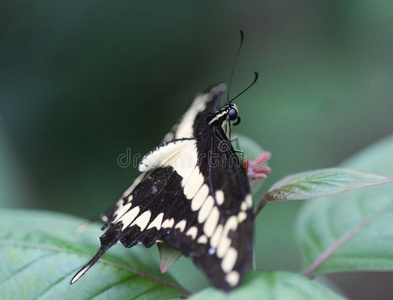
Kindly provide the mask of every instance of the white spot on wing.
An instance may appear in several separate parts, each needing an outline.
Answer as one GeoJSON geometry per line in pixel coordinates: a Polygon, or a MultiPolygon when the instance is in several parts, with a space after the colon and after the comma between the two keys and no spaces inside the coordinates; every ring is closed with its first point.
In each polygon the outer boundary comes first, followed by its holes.
{"type": "Polygon", "coordinates": [[[198,166],[195,166],[195,168],[189,178],[187,178],[183,177],[182,184],[182,185],[184,189],[184,195],[189,199],[193,199],[196,194],[204,182],[204,178],[202,174],[201,174],[198,166]]]}
{"type": "Polygon", "coordinates": [[[191,205],[191,209],[194,211],[198,210],[202,206],[206,199],[209,193],[209,189],[207,185],[205,184],[204,184],[192,200],[191,205]]]}
{"type": "Polygon", "coordinates": [[[210,94],[205,94],[201,95],[197,95],[197,96],[189,109],[183,116],[176,131],[176,138],[184,138],[193,137],[193,127],[194,121],[198,113],[202,111],[206,108],[206,103],[212,99],[212,95],[210,94]]]}
{"type": "Polygon", "coordinates": [[[132,225],[137,225],[139,226],[141,231],[145,229],[150,220],[151,214],[150,210],[146,211],[135,220],[132,225]]]}
{"type": "Polygon", "coordinates": [[[247,214],[243,211],[241,211],[238,215],[238,222],[240,223],[244,221],[247,217],[247,214]]]}
{"type": "Polygon", "coordinates": [[[202,244],[206,244],[207,242],[207,237],[205,235],[201,235],[198,239],[197,242],[202,244]]]}
{"type": "Polygon", "coordinates": [[[237,250],[231,247],[227,252],[223,259],[221,263],[221,267],[224,272],[227,273],[233,270],[233,268],[235,265],[238,255],[237,250]]]}
{"type": "Polygon", "coordinates": [[[198,232],[197,227],[193,226],[191,228],[190,227],[186,233],[186,235],[192,237],[190,238],[195,239],[197,235],[198,232]]]}
{"type": "Polygon", "coordinates": [[[246,211],[247,209],[247,204],[245,200],[241,203],[241,209],[242,211],[246,211]]]}
{"type": "Polygon", "coordinates": [[[185,180],[188,180],[196,166],[198,160],[198,156],[196,148],[195,140],[190,140],[190,143],[179,151],[173,154],[169,157],[163,161],[161,165],[173,167],[176,172],[185,180]]]}
{"type": "MultiPolygon", "coordinates": [[[[130,201],[123,206],[122,203],[120,204],[121,206],[114,212],[114,216],[116,216],[113,222],[115,223],[116,222],[127,212],[132,205],[132,204],[130,201]]],[[[119,202],[123,202],[123,200],[120,200],[119,202]]]]}
{"type": "Polygon", "coordinates": [[[173,227],[174,223],[174,219],[172,217],[171,219],[167,219],[163,222],[162,227],[165,228],[169,228],[173,227]]]}
{"type": "Polygon", "coordinates": [[[192,104],[189,110],[183,115],[182,119],[177,128],[176,133],[176,138],[182,138],[193,137],[193,125],[196,117],[199,112],[203,111],[206,107],[206,103],[212,100],[214,96],[225,90],[226,86],[223,84],[221,84],[213,88],[212,88],[210,92],[205,94],[197,95],[192,104]]]}
{"type": "Polygon", "coordinates": [[[226,222],[224,228],[222,236],[217,249],[217,256],[221,258],[225,255],[229,248],[231,244],[231,240],[228,236],[230,230],[236,230],[238,224],[237,217],[235,216],[231,216],[226,222]]]}
{"type": "Polygon", "coordinates": [[[146,155],[144,157],[139,165],[139,172],[145,172],[152,169],[156,168],[161,165],[165,164],[165,161],[170,160],[174,156],[179,153],[190,145],[194,145],[195,144],[193,140],[176,140],[169,142],[158,147],[154,150],[150,152],[146,155]]]}
{"type": "Polygon", "coordinates": [[[154,227],[158,230],[161,228],[161,224],[163,219],[164,213],[160,213],[150,224],[147,229],[150,229],[154,227]]]}
{"type": "Polygon", "coordinates": [[[216,248],[218,245],[221,238],[222,231],[223,229],[223,225],[219,224],[221,225],[218,225],[211,239],[210,238],[210,243],[213,248],[216,248]]]}
{"type": "Polygon", "coordinates": [[[204,179],[202,175],[201,175],[197,166],[198,156],[195,140],[184,140],[182,141],[176,140],[165,145],[147,155],[141,163],[140,166],[144,171],[148,168],[162,166],[171,166],[182,179],[182,186],[183,186],[185,195],[190,199],[193,197],[203,183],[204,179]],[[164,150],[170,147],[174,149],[164,150]],[[178,144],[182,146],[175,146],[178,144]]]}
{"type": "Polygon", "coordinates": [[[204,225],[204,230],[205,234],[207,237],[211,237],[213,234],[216,228],[219,218],[219,211],[217,207],[213,207],[209,216],[205,222],[204,225]]]}
{"type": "Polygon", "coordinates": [[[135,217],[139,214],[140,208],[137,206],[130,211],[123,215],[117,222],[122,222],[122,230],[123,230],[130,224],[134,221],[135,217]]]}
{"type": "Polygon", "coordinates": [[[203,205],[199,211],[198,216],[198,222],[200,223],[202,223],[206,220],[210,213],[212,209],[214,204],[214,200],[212,196],[210,196],[206,198],[206,200],[203,205]]]}
{"type": "Polygon", "coordinates": [[[232,272],[226,275],[226,281],[232,286],[236,286],[238,284],[240,277],[239,273],[236,271],[232,271],[232,272]]]}
{"type": "Polygon", "coordinates": [[[224,203],[224,194],[222,190],[217,190],[215,195],[216,199],[218,205],[220,205],[224,203]]]}
{"type": "Polygon", "coordinates": [[[251,194],[248,194],[246,197],[245,202],[246,200],[247,205],[249,208],[253,206],[253,200],[251,194]]]}
{"type": "Polygon", "coordinates": [[[182,220],[176,224],[175,229],[180,229],[181,232],[183,232],[186,226],[186,220],[182,220]]]}

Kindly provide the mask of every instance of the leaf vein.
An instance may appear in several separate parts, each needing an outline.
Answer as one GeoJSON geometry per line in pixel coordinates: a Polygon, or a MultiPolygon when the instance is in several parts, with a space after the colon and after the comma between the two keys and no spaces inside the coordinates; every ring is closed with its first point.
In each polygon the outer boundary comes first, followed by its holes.
{"type": "Polygon", "coordinates": [[[19,269],[5,280],[6,281],[0,282],[0,286],[3,285],[10,280],[15,276],[22,272],[28,268],[35,263],[42,259],[50,256],[55,254],[57,253],[49,253],[39,257],[38,258],[28,262],[28,263],[21,268],[19,269]]]}
{"type": "Polygon", "coordinates": [[[97,291],[97,293],[91,296],[91,299],[93,299],[99,296],[99,295],[104,293],[109,290],[113,287],[121,284],[129,280],[133,279],[139,275],[133,274],[132,274],[123,279],[118,281],[113,285],[109,285],[105,287],[100,290],[97,291]]]}

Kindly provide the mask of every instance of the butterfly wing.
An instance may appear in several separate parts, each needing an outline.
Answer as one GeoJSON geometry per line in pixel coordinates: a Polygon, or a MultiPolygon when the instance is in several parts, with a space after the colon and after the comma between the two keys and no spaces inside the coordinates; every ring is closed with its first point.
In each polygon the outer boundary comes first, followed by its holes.
{"type": "MultiPolygon", "coordinates": [[[[252,243],[253,233],[252,210],[252,200],[248,180],[240,161],[223,132],[220,128],[211,134],[206,134],[201,138],[189,140],[183,140],[176,142],[185,145],[174,156],[162,161],[158,168],[171,168],[178,176],[178,189],[183,192],[170,199],[163,199],[164,202],[172,203],[171,209],[165,214],[159,239],[167,242],[187,256],[193,257],[194,261],[201,269],[205,271],[215,286],[222,289],[229,290],[237,285],[244,273],[252,267],[252,243]]],[[[149,165],[153,162],[155,158],[146,157],[142,163],[149,165]]],[[[158,155],[156,150],[151,156],[158,155]]]]}
{"type": "Polygon", "coordinates": [[[181,120],[164,140],[168,140],[144,157],[139,167],[143,173],[116,204],[104,216],[107,229],[100,239],[101,247],[93,259],[75,275],[71,282],[78,280],[111,246],[120,241],[125,247],[131,247],[139,243],[149,247],[158,241],[165,241],[186,255],[192,257],[197,265],[205,271],[215,286],[227,290],[236,286],[244,273],[252,266],[252,242],[253,228],[251,214],[252,201],[249,184],[245,171],[222,129],[209,126],[207,120],[213,117],[218,108],[219,100],[223,90],[221,85],[207,93],[197,96],[190,108],[183,116],[181,120]]]}
{"type": "Polygon", "coordinates": [[[208,153],[200,165],[200,169],[207,182],[214,205],[210,212],[205,208],[209,205],[208,198],[198,212],[198,222],[206,218],[203,224],[204,235],[208,237],[209,250],[199,257],[195,257],[195,263],[207,273],[215,286],[227,290],[236,287],[242,277],[252,266],[253,233],[252,200],[248,179],[239,159],[225,135],[211,135],[208,153]],[[220,216],[216,225],[214,217],[217,213],[220,216]]]}
{"type": "Polygon", "coordinates": [[[207,107],[209,103],[213,104],[218,107],[223,91],[225,91],[226,87],[224,84],[219,84],[208,89],[204,92],[196,95],[189,108],[165,136],[161,143],[168,142],[177,139],[190,138],[194,137],[194,129],[193,129],[195,121],[199,113],[203,112],[207,107]]]}

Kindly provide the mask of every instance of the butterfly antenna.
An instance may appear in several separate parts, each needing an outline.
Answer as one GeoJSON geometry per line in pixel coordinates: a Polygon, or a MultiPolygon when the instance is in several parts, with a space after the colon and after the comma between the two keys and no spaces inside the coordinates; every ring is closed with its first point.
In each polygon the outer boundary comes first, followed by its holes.
{"type": "Polygon", "coordinates": [[[259,76],[258,72],[254,72],[255,76],[253,82],[244,90],[232,99],[233,100],[231,100],[227,102],[231,102],[233,101],[248,90],[249,89],[257,82],[259,76]]]}
{"type": "Polygon", "coordinates": [[[228,89],[227,97],[227,101],[229,104],[230,100],[230,90],[232,85],[232,81],[234,73],[238,59],[243,43],[244,38],[244,34],[242,30],[240,30],[241,37],[240,40],[240,44],[238,50],[236,54],[235,59],[231,72],[228,89]]]}

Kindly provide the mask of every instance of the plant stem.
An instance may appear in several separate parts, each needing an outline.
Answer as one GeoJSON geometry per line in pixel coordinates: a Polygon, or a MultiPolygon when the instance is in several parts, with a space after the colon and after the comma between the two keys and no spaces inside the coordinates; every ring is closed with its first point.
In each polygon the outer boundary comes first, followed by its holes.
{"type": "Polygon", "coordinates": [[[255,208],[254,215],[254,220],[260,212],[266,205],[268,202],[268,201],[264,196],[259,202],[256,209],[255,208]]]}

